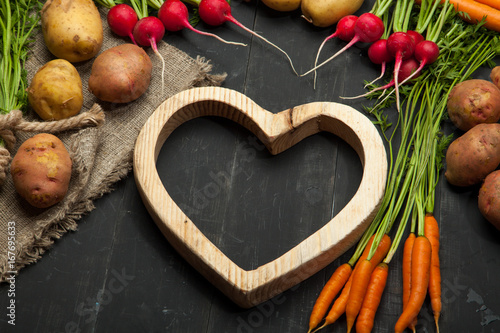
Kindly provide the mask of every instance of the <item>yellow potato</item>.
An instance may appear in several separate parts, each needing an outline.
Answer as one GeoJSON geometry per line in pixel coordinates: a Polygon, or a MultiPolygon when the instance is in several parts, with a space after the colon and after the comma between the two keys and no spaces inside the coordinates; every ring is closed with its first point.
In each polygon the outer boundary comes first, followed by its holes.
{"type": "Polygon", "coordinates": [[[353,14],[360,8],[363,3],[363,0],[301,0],[301,8],[303,16],[314,25],[318,27],[328,27],[338,22],[342,17],[353,14]]]}
{"type": "Polygon", "coordinates": [[[93,58],[99,51],[102,45],[103,39],[103,28],[99,12],[96,6],[92,0],[48,0],[44,5],[41,11],[41,21],[43,34],[46,46],[52,54],[58,58],[65,59],[71,62],[81,62],[93,58]]]}
{"type": "Polygon", "coordinates": [[[302,0],[261,0],[264,4],[272,9],[283,12],[296,10],[300,7],[301,1],[302,0]]]}
{"type": "Polygon", "coordinates": [[[71,177],[72,163],[70,155],[62,141],[52,134],[40,133],[25,141],[19,148],[11,163],[11,173],[16,191],[29,203],[33,206],[39,208],[47,208],[61,201],[65,196],[68,190],[71,177]]]}
{"type": "Polygon", "coordinates": [[[28,89],[28,100],[34,111],[44,120],[57,120],[67,118],[77,114],[81,110],[83,103],[83,95],[81,78],[75,67],[69,61],[62,59],[56,59],[50,61],[40,68],[34,76],[28,89]]]}

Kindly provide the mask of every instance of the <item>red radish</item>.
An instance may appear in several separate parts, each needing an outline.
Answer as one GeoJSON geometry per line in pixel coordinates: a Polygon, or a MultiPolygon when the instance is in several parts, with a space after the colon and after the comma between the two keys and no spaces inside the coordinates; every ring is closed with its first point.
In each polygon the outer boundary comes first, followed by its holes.
{"type": "Polygon", "coordinates": [[[162,22],[156,17],[152,16],[148,16],[143,18],[138,21],[134,27],[133,31],[133,35],[138,44],[142,46],[150,46],[156,51],[158,46],[155,44],[163,38],[165,33],[165,29],[162,22]]]}
{"type": "Polygon", "coordinates": [[[439,56],[440,50],[439,52],[439,48],[435,42],[429,40],[425,40],[416,45],[414,53],[416,59],[421,62],[425,62],[426,64],[430,64],[436,61],[439,56]]]}
{"type": "Polygon", "coordinates": [[[188,10],[185,4],[179,0],[168,0],[163,3],[158,12],[158,17],[162,22],[166,30],[173,32],[181,30],[187,28],[199,34],[213,37],[225,43],[237,45],[241,45],[246,46],[243,43],[229,42],[225,40],[214,34],[203,32],[194,28],[188,21],[189,15],[188,10]]]}
{"type": "Polygon", "coordinates": [[[304,76],[314,71],[325,64],[333,59],[359,41],[365,43],[372,43],[379,39],[383,35],[385,28],[384,24],[381,18],[371,13],[364,13],[358,17],[355,23],[354,30],[354,37],[339,51],[328,59],[322,63],[316,66],[307,72],[300,76],[304,76]]]}
{"type": "Polygon", "coordinates": [[[267,39],[248,28],[242,24],[234,18],[231,12],[231,8],[229,4],[226,0],[201,0],[199,4],[198,11],[200,18],[206,23],[213,26],[217,26],[221,25],[226,22],[230,22],[234,24],[258,38],[259,38],[266,42],[280,51],[286,56],[291,66],[293,71],[297,74],[292,62],[288,54],[276,45],[269,41],[267,39]]]}
{"type": "Polygon", "coordinates": [[[387,39],[380,39],[371,44],[368,50],[368,56],[371,62],[378,65],[381,65],[381,75],[366,85],[365,87],[372,84],[376,81],[380,79],[384,76],[387,63],[391,62],[395,58],[387,51],[387,39]]]}
{"type": "Polygon", "coordinates": [[[411,37],[413,41],[413,43],[415,46],[419,43],[425,39],[423,35],[416,31],[412,30],[409,30],[405,33],[411,37]]]}
{"type": "Polygon", "coordinates": [[[156,17],[152,16],[148,16],[140,19],[134,27],[133,31],[133,35],[137,43],[141,46],[150,46],[162,62],[162,92],[164,87],[164,78],[165,64],[164,60],[162,56],[158,51],[157,46],[157,42],[161,41],[165,33],[165,29],[162,22],[156,17]]]}
{"type": "MultiPolygon", "coordinates": [[[[358,18],[356,15],[346,15],[339,20],[337,24],[335,32],[324,39],[317,52],[317,53],[314,65],[316,66],[319,58],[320,53],[323,47],[327,41],[333,38],[337,37],[342,40],[347,42],[351,41],[354,37],[355,33],[355,24],[358,18]]],[[[316,75],[314,79],[314,85],[316,81],[316,75]]]]}
{"type": "Polygon", "coordinates": [[[403,32],[394,32],[388,37],[387,46],[388,52],[395,57],[394,76],[394,81],[396,97],[396,105],[398,112],[400,103],[399,98],[399,71],[403,60],[408,59],[413,56],[415,46],[413,40],[407,33],[403,32]]]}
{"type": "Polygon", "coordinates": [[[137,44],[133,36],[133,29],[138,20],[138,16],[132,7],[126,4],[119,4],[112,7],[109,11],[107,15],[107,21],[109,26],[112,31],[119,36],[125,37],[126,36],[130,37],[133,43],[137,44]]]}
{"type": "Polygon", "coordinates": [[[418,67],[410,78],[410,79],[416,77],[417,73],[419,76],[423,67],[436,61],[439,56],[440,51],[438,46],[435,42],[428,40],[424,40],[417,44],[415,48],[414,55],[415,59],[420,63],[418,67]]]}

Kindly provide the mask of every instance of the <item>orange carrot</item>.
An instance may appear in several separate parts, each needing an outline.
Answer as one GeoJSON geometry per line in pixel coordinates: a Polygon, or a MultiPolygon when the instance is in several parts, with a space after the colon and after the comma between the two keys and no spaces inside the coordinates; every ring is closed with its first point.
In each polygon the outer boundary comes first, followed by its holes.
{"type": "Polygon", "coordinates": [[[405,242],[403,250],[402,273],[403,292],[402,297],[403,305],[403,309],[405,308],[409,298],[411,282],[411,258],[413,246],[415,239],[415,233],[411,232],[405,242]]]}
{"type": "Polygon", "coordinates": [[[375,267],[384,259],[388,252],[390,248],[391,244],[391,238],[386,234],[385,233],[380,241],[378,246],[375,252],[370,260],[372,262],[373,266],[374,267],[375,267]]]}
{"type": "Polygon", "coordinates": [[[371,274],[374,268],[371,261],[365,259],[357,267],[353,277],[352,284],[348,299],[346,305],[347,333],[349,333],[354,325],[355,320],[360,311],[367,288],[370,281],[371,274]]]}
{"type": "Polygon", "coordinates": [[[483,4],[489,6],[498,10],[500,10],[500,1],[496,0],[475,0],[475,1],[483,4]]]}
{"type": "MultiPolygon", "coordinates": [[[[451,0],[449,1],[454,7],[455,11],[457,11],[462,19],[467,22],[474,24],[479,23],[486,15],[486,23],[483,25],[488,29],[494,31],[500,32],[500,10],[496,9],[488,4],[484,4],[487,0],[451,0]],[[462,14],[466,13],[467,15],[462,14]]],[[[422,0],[416,0],[415,3],[420,4],[422,0]]],[[[490,0],[491,3],[496,3],[496,0],[490,0]]],[[[445,2],[444,0],[441,0],[441,4],[445,2]]]]}
{"type": "MultiPolygon", "coordinates": [[[[358,260],[353,270],[340,295],[334,302],[328,314],[325,318],[323,325],[316,330],[324,328],[324,327],[333,323],[345,313],[346,309],[347,300],[349,296],[351,288],[353,277],[360,263],[367,259],[375,234],[369,240],[362,254],[358,260]]],[[[372,265],[375,266],[379,264],[383,259],[386,255],[389,250],[391,243],[390,237],[386,234],[384,234],[374,254],[371,259],[372,265]]]]}
{"type": "Polygon", "coordinates": [[[319,325],[331,304],[333,300],[340,291],[344,286],[351,275],[352,271],[352,266],[348,263],[344,263],[337,268],[323,288],[315,303],[310,317],[309,328],[309,332],[319,325]]]}
{"type": "MultiPolygon", "coordinates": [[[[408,302],[409,297],[410,293],[411,281],[411,261],[412,251],[415,239],[415,233],[411,232],[405,242],[403,250],[402,273],[403,295],[402,293],[403,309],[404,310],[408,302]]],[[[413,330],[416,324],[416,317],[408,327],[413,330]]]]}
{"type": "MultiPolygon", "coordinates": [[[[324,327],[333,323],[345,313],[347,300],[349,296],[351,288],[352,282],[352,278],[354,274],[351,274],[342,291],[338,298],[336,299],[326,317],[324,323],[318,330],[324,328],[324,327]]],[[[355,270],[352,272],[355,272],[356,268],[355,270]]]]}
{"type": "Polygon", "coordinates": [[[356,333],[370,333],[374,325],[374,320],[376,312],[380,303],[381,298],[386,285],[388,274],[388,265],[383,262],[376,266],[371,275],[369,284],[356,322],[356,333]]]}
{"type": "Polygon", "coordinates": [[[439,227],[435,217],[431,214],[426,214],[425,219],[424,231],[426,236],[431,244],[432,249],[430,275],[428,290],[437,330],[439,331],[438,322],[441,311],[442,304],[441,303],[441,275],[440,271],[439,248],[440,244],[439,235],[439,227]]]}
{"type": "Polygon", "coordinates": [[[411,276],[411,287],[408,302],[406,306],[395,325],[395,333],[402,333],[410,324],[419,313],[427,294],[427,290],[429,283],[431,256],[431,245],[427,237],[418,235],[415,239],[412,253],[411,276]]]}

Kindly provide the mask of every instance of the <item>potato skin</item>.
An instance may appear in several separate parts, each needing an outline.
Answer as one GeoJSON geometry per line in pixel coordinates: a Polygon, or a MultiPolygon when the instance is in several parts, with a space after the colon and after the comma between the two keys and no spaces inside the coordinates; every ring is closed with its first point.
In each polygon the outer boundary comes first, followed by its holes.
{"type": "Polygon", "coordinates": [[[104,51],[96,58],[93,64],[88,84],[89,91],[101,100],[116,103],[128,103],[140,97],[148,89],[151,79],[152,63],[148,55],[142,48],[129,43],[116,46],[104,51]]]}
{"type": "Polygon", "coordinates": [[[79,113],[83,104],[83,95],[81,78],[75,67],[69,61],[62,59],[55,59],[47,63],[38,70],[34,76],[27,91],[29,102],[35,112],[44,120],[58,120],[71,117],[79,113]]]}
{"type": "Polygon", "coordinates": [[[500,123],[494,123],[492,124],[479,124],[474,127],[461,136],[454,140],[449,146],[446,155],[446,167],[445,176],[449,183],[458,186],[468,186],[480,183],[486,176],[497,168],[500,163],[500,123]]]}
{"type": "Polygon", "coordinates": [[[284,12],[291,11],[295,10],[299,8],[301,4],[301,0],[262,0],[263,3],[270,8],[279,11],[284,12]]]}
{"type": "Polygon", "coordinates": [[[363,0],[301,0],[301,10],[304,17],[315,26],[320,27],[328,27],[338,22],[343,17],[354,13],[363,5],[363,0]]]}
{"type": "Polygon", "coordinates": [[[500,231],[500,170],[496,170],[489,174],[485,179],[479,191],[478,202],[478,206],[480,211],[484,218],[490,222],[494,226],[500,231]]]}
{"type": "Polygon", "coordinates": [[[31,205],[38,208],[47,208],[61,201],[65,196],[68,190],[71,176],[72,162],[69,154],[61,140],[52,134],[40,133],[25,141],[19,148],[11,163],[11,173],[16,191],[31,205]]]}
{"type": "Polygon", "coordinates": [[[452,90],[448,96],[447,105],[448,112],[450,119],[456,127],[464,131],[467,131],[476,125],[482,123],[494,123],[500,121],[500,89],[493,83],[489,81],[481,79],[470,79],[457,84],[452,90]]]}
{"type": "Polygon", "coordinates": [[[91,59],[100,51],[103,41],[103,30],[102,23],[98,9],[92,0],[47,0],[41,11],[41,20],[42,30],[46,46],[54,56],[73,62],[79,62],[91,59]]]}

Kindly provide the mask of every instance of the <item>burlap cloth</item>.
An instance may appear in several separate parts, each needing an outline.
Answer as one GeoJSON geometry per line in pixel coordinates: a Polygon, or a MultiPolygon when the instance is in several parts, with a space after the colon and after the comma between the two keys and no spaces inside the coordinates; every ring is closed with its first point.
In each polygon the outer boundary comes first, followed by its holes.
{"type": "MultiPolygon", "coordinates": [[[[0,189],[0,282],[5,282],[7,277],[29,264],[36,262],[53,244],[55,240],[67,232],[76,230],[79,219],[94,208],[93,201],[112,190],[112,185],[129,174],[132,167],[133,147],[138,134],[144,123],[157,106],[167,98],[183,90],[196,86],[220,85],[225,75],[212,75],[210,63],[201,57],[194,59],[162,40],[157,46],[165,61],[164,91],[161,84],[162,63],[150,47],[146,49],[153,63],[153,73],[151,83],[146,93],[134,102],[123,104],[102,103],[89,93],[87,87],[92,61],[74,64],[82,78],[84,94],[84,105],[81,112],[89,111],[96,102],[104,109],[105,121],[100,126],[62,132],[56,135],[63,141],[70,152],[73,160],[73,169],[69,192],[63,201],[48,209],[42,210],[33,208],[16,193],[9,173],[0,189]],[[8,242],[10,235],[12,242],[8,242]]],[[[38,31],[35,42],[32,46],[32,53],[27,61],[28,83],[42,65],[54,58],[45,47],[42,34],[38,31]]],[[[131,41],[112,35],[105,20],[107,10],[101,9],[104,32],[104,41],[101,52],[119,44],[131,41]]],[[[36,133],[16,132],[17,143],[11,154],[13,155],[22,142],[36,133]]],[[[30,110],[24,115],[27,120],[41,120],[30,110]]]]}

